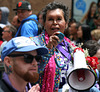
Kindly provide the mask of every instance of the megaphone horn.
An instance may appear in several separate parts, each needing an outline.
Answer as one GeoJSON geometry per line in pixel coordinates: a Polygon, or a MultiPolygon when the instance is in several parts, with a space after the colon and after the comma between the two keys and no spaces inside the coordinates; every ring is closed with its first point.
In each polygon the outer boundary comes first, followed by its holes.
{"type": "Polygon", "coordinates": [[[94,86],[96,79],[94,72],[87,67],[86,62],[85,55],[83,49],[79,48],[76,48],[74,51],[73,57],[74,61],[74,67],[69,73],[67,77],[67,81],[70,87],[73,89],[78,91],[87,90],[93,86],[94,86]]]}

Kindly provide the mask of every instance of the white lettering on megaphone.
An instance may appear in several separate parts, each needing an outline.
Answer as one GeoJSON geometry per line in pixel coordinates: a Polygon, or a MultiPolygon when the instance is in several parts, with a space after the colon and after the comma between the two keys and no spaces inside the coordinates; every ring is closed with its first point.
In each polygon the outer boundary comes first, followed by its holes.
{"type": "Polygon", "coordinates": [[[60,80],[62,83],[62,78],[65,78],[66,80],[66,70],[62,70],[61,72],[61,76],[60,80]]]}

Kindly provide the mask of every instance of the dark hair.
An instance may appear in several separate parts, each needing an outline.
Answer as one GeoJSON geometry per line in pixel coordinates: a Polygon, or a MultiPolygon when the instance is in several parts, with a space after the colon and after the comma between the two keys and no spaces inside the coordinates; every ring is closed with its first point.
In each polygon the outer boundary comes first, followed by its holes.
{"type": "Polygon", "coordinates": [[[76,23],[77,22],[74,18],[70,18],[68,24],[68,26],[69,28],[72,23],[76,23]]]}
{"type": "Polygon", "coordinates": [[[81,23],[79,22],[75,22],[76,24],[76,29],[78,29],[81,25],[81,23]]]}
{"type": "Polygon", "coordinates": [[[37,15],[37,19],[39,20],[39,15],[43,15],[43,10],[39,11],[37,15]]]}
{"type": "Polygon", "coordinates": [[[3,42],[2,36],[3,28],[0,27],[0,40],[2,40],[3,42]]]}
{"type": "Polygon", "coordinates": [[[18,19],[17,18],[17,23],[21,23],[22,22],[18,19]]]}
{"type": "Polygon", "coordinates": [[[57,2],[53,1],[55,2],[52,2],[47,5],[46,6],[43,10],[43,22],[47,21],[46,20],[46,15],[48,10],[54,10],[59,8],[60,10],[61,8],[64,14],[64,18],[66,22],[68,21],[69,13],[68,6],[67,8],[64,4],[57,2]]]}
{"type": "Polygon", "coordinates": [[[89,26],[84,24],[82,25],[81,26],[83,35],[82,40],[83,38],[83,41],[91,40],[91,30],[89,26]]]}
{"type": "Polygon", "coordinates": [[[89,40],[83,44],[82,48],[85,49],[87,48],[89,52],[89,54],[91,57],[95,55],[96,54],[98,49],[100,49],[100,45],[98,44],[96,40],[89,40]]]}
{"type": "MultiPolygon", "coordinates": [[[[91,17],[91,9],[94,4],[96,4],[96,2],[92,2],[89,8],[87,18],[90,19],[91,17]]],[[[95,18],[96,16],[96,11],[93,17],[95,18]]]]}
{"type": "Polygon", "coordinates": [[[76,19],[72,18],[70,18],[69,20],[69,24],[71,22],[76,22],[76,19]]]}
{"type": "Polygon", "coordinates": [[[97,5],[99,8],[100,6],[100,0],[98,0],[97,5]]]}

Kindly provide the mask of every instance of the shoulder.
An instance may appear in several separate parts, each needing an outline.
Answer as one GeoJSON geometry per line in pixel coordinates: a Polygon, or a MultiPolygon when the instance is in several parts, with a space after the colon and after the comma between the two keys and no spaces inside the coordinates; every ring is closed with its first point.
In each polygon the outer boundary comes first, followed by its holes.
{"type": "Polygon", "coordinates": [[[1,48],[3,48],[7,42],[8,41],[4,41],[1,45],[0,49],[1,48]]]}
{"type": "Polygon", "coordinates": [[[34,19],[34,20],[38,21],[37,18],[37,16],[33,14],[34,15],[31,15],[25,19],[24,18],[25,21],[34,19]]]}
{"type": "Polygon", "coordinates": [[[40,45],[44,45],[45,43],[44,35],[42,34],[39,35],[34,37],[30,37],[30,38],[35,44],[40,45]]]}
{"type": "Polygon", "coordinates": [[[75,45],[69,38],[65,37],[64,38],[69,45],[75,47],[77,47],[75,45]]]}

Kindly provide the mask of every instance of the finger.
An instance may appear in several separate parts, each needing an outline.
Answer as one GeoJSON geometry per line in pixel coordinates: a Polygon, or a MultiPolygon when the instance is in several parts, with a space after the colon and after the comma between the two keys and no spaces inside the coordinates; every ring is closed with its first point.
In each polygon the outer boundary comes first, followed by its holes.
{"type": "Polygon", "coordinates": [[[40,91],[40,87],[39,84],[36,84],[37,91],[40,91]]]}
{"type": "Polygon", "coordinates": [[[56,47],[58,45],[58,41],[54,39],[53,39],[52,43],[53,47],[56,47]]]}
{"type": "Polygon", "coordinates": [[[39,84],[37,84],[33,86],[28,92],[40,92],[40,88],[39,84]]]}

